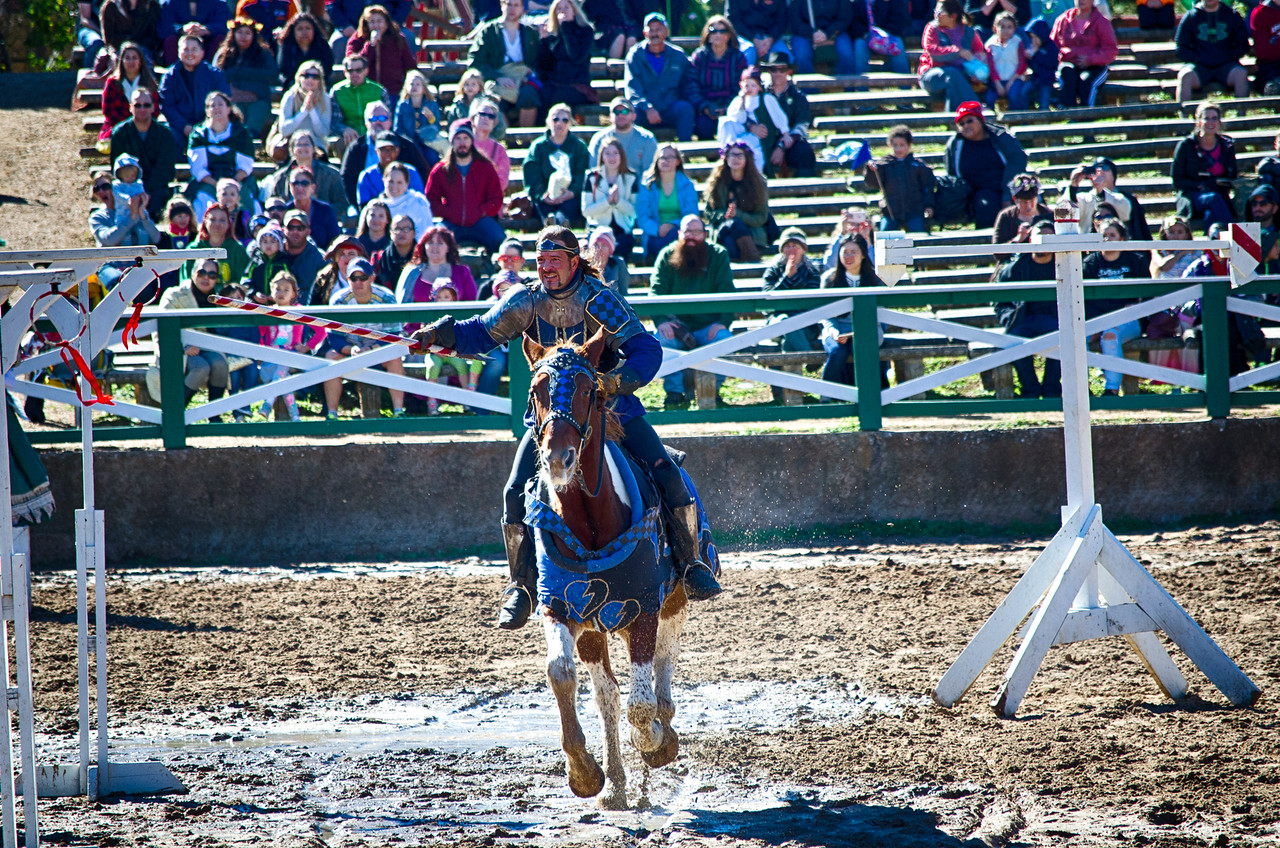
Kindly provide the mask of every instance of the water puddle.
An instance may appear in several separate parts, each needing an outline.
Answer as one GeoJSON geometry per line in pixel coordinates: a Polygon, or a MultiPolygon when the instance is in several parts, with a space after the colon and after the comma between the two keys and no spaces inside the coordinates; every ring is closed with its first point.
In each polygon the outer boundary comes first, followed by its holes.
{"type": "MultiPolygon", "coordinates": [[[[316,750],[331,749],[349,755],[371,750],[401,750],[425,747],[448,753],[482,753],[494,748],[530,746],[559,747],[559,719],[550,690],[543,688],[493,696],[462,693],[448,698],[432,698],[410,694],[270,704],[278,720],[247,720],[232,707],[197,712],[186,716],[146,720],[115,729],[112,742],[116,749],[154,756],[164,751],[219,747],[237,749],[298,745],[316,750]]],[[[929,703],[927,696],[893,697],[867,692],[857,683],[818,680],[792,684],[765,682],[730,682],[675,688],[676,726],[683,732],[770,731],[805,722],[832,724],[881,715],[900,716],[906,708],[926,708],[929,703]]],[[[579,702],[580,712],[586,732],[599,731],[599,719],[588,687],[581,688],[579,702]]]]}
{"type": "MultiPolygon", "coordinates": [[[[155,716],[118,727],[112,741],[113,761],[157,760],[168,766],[191,790],[183,809],[212,809],[203,832],[215,838],[245,827],[302,838],[309,833],[331,844],[451,843],[471,838],[521,837],[530,846],[611,844],[657,830],[684,837],[756,839],[762,832],[789,833],[809,844],[854,844],[879,827],[871,820],[889,810],[902,822],[902,809],[852,806],[831,786],[820,790],[735,775],[686,758],[647,773],[622,730],[631,810],[607,811],[568,792],[560,748],[558,715],[546,686],[514,693],[492,694],[460,693],[440,699],[414,695],[255,703],[277,714],[273,720],[250,719],[234,704],[174,716],[155,716]]],[[[878,718],[928,706],[925,697],[895,698],[868,692],[856,684],[821,679],[792,684],[746,681],[678,687],[676,724],[688,745],[699,738],[731,732],[776,730],[810,722],[829,724],[878,718]]],[[[603,747],[599,716],[584,686],[578,709],[589,746],[599,757],[603,747]]],[[[927,845],[949,844],[926,816],[915,824],[927,845]]],[[[70,754],[74,739],[41,739],[42,755],[70,754]]],[[[918,844],[905,838],[892,844],[918,844]]]]}

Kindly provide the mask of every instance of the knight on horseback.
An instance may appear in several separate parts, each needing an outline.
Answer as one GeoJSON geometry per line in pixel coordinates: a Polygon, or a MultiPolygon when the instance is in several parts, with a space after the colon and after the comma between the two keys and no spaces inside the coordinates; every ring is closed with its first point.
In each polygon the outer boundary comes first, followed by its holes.
{"type": "MultiPolygon", "coordinates": [[[[645,417],[645,408],[633,393],[652,381],[662,361],[662,349],[623,298],[605,286],[579,255],[579,243],[571,229],[551,225],[537,235],[538,281],[512,287],[487,313],[457,322],[448,315],[413,334],[419,344],[442,344],[467,354],[482,354],[523,335],[545,347],[563,342],[583,343],[603,328],[609,344],[599,371],[610,373],[617,389],[612,404],[626,435],[621,444],[645,467],[660,489],[668,517],[668,535],[676,564],[682,568],[686,593],[693,600],[704,600],[722,591],[710,566],[700,557],[698,507],[678,468],[645,417]]],[[[518,445],[511,475],[505,485],[502,529],[511,578],[497,622],[503,629],[519,629],[531,615],[538,576],[533,540],[525,523],[525,488],[536,472],[537,447],[533,437],[531,413],[526,411],[525,422],[529,427],[518,445]]]]}

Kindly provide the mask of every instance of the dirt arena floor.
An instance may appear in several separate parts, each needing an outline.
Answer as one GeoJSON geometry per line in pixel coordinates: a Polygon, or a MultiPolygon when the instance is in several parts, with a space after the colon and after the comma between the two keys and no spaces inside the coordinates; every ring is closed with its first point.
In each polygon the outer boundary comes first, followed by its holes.
{"type": "MultiPolygon", "coordinates": [[[[111,700],[115,759],[160,759],[190,788],[186,795],[90,802],[81,798],[41,801],[42,830],[50,844],[154,845],[911,846],[960,845],[1250,846],[1280,844],[1280,723],[1275,695],[1280,683],[1280,524],[1197,528],[1120,538],[1265,693],[1256,708],[1236,709],[1174,648],[1194,693],[1182,704],[1167,701],[1121,638],[1052,648],[1015,721],[996,718],[988,705],[1013,654],[1008,645],[956,709],[938,708],[928,695],[946,668],[1043,546],[1044,539],[830,539],[726,554],[725,594],[692,610],[677,677],[677,726],[684,739],[676,764],[646,775],[628,745],[632,811],[606,812],[568,793],[545,671],[542,627],[507,634],[491,624],[501,571],[484,561],[115,574],[109,579],[111,700]]],[[[69,574],[36,577],[34,647],[42,761],[71,756],[76,735],[75,608],[69,574]]],[[[590,744],[600,750],[599,721],[584,684],[580,709],[590,744]]]]}

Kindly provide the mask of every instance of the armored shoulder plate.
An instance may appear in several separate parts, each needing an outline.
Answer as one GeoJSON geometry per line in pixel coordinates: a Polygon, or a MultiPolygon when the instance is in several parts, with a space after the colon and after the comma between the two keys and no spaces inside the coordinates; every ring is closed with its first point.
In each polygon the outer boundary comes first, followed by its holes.
{"type": "Polygon", "coordinates": [[[534,320],[536,312],[536,294],[524,285],[513,285],[498,303],[481,316],[481,323],[492,338],[500,344],[519,337],[534,320]]]}

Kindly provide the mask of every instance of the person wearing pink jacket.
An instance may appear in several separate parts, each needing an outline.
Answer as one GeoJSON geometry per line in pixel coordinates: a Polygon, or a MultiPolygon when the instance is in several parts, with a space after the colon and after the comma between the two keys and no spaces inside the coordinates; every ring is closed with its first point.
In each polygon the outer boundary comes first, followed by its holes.
{"type": "Polygon", "coordinates": [[[1050,36],[1059,49],[1059,65],[1060,103],[1061,107],[1093,106],[1098,92],[1106,79],[1108,67],[1117,57],[1117,43],[1111,21],[1096,8],[1093,0],[1075,0],[1075,7],[1057,17],[1050,36]]]}

